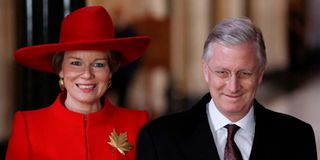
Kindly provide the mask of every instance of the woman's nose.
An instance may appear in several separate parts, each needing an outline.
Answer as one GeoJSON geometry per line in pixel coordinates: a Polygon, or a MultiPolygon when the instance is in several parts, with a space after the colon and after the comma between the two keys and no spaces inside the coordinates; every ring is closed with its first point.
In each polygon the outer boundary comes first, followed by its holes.
{"type": "Polygon", "coordinates": [[[93,71],[90,65],[86,66],[85,66],[82,73],[81,77],[85,79],[89,79],[93,77],[94,75],[93,71]]]}

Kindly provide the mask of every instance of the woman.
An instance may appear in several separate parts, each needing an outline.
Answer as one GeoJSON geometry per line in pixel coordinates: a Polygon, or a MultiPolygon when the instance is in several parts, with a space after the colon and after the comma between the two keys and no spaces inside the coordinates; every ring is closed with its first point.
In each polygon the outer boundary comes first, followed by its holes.
{"type": "Polygon", "coordinates": [[[28,67],[42,71],[49,72],[54,72],[58,74],[60,78],[59,84],[62,90],[53,104],[48,107],[42,109],[31,111],[19,111],[15,114],[13,126],[13,131],[9,143],[6,158],[8,160],[15,160],[30,159],[37,160],[52,159],[103,160],[134,159],[135,153],[136,138],[140,128],[147,122],[147,113],[143,111],[135,111],[117,107],[111,104],[109,100],[104,96],[106,90],[110,87],[112,74],[120,67],[133,61],[142,55],[150,41],[149,37],[114,38],[114,28],[110,17],[104,8],[99,6],[92,6],[83,8],[73,12],[65,18],[62,23],[59,43],[26,47],[18,50],[14,55],[16,61],[28,67]]]}

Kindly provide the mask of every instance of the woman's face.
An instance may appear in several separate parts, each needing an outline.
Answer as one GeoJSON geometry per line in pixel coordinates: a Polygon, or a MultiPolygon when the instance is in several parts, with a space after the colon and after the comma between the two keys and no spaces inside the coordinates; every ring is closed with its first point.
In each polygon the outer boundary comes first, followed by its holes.
{"type": "Polygon", "coordinates": [[[88,51],[81,50],[77,51],[69,51],[65,52],[64,57],[62,64],[61,70],[59,73],[60,78],[64,78],[64,84],[67,91],[67,99],[75,102],[88,104],[92,104],[100,101],[101,96],[103,96],[106,91],[108,87],[108,82],[111,78],[112,74],[109,68],[107,55],[108,53],[101,51],[88,51]]]}

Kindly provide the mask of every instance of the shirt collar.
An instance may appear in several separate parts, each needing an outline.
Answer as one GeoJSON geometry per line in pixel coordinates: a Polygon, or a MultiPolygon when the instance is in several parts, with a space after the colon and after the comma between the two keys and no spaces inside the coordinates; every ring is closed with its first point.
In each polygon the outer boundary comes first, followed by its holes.
{"type": "Polygon", "coordinates": [[[252,136],[254,136],[255,128],[255,123],[254,110],[252,106],[251,109],[249,111],[243,118],[236,122],[232,122],[223,115],[217,108],[215,104],[212,99],[211,99],[209,103],[209,109],[210,119],[213,125],[215,131],[216,131],[224,127],[225,125],[230,124],[235,124],[237,125],[246,132],[252,136]]]}

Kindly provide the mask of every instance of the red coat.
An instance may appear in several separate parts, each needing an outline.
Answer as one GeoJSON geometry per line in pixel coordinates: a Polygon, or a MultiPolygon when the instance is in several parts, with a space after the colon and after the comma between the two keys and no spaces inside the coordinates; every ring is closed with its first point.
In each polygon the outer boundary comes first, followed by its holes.
{"type": "Polygon", "coordinates": [[[140,129],[147,121],[147,113],[143,111],[136,111],[117,107],[113,105],[107,99],[101,111],[86,115],[68,111],[61,102],[61,94],[50,107],[32,111],[19,111],[15,113],[13,125],[13,132],[10,139],[7,152],[6,159],[11,160],[78,160],[135,160],[136,142],[137,135],[140,129]],[[127,132],[129,143],[133,144],[133,149],[127,152],[123,155],[115,148],[108,144],[110,134],[114,129],[118,134],[127,132]]]}

